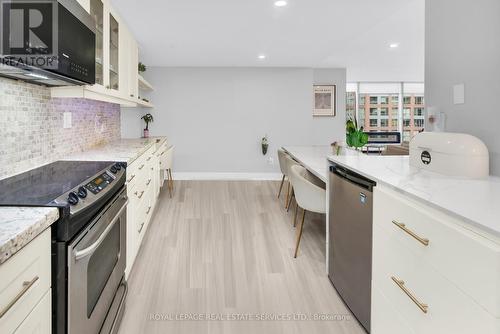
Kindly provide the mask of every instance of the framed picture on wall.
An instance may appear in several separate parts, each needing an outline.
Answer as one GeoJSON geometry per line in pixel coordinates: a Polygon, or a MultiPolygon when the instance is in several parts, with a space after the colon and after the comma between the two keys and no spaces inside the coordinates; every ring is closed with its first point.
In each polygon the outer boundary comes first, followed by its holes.
{"type": "Polygon", "coordinates": [[[336,116],[336,85],[314,85],[313,88],[314,97],[313,116],[329,116],[333,117],[336,116]]]}

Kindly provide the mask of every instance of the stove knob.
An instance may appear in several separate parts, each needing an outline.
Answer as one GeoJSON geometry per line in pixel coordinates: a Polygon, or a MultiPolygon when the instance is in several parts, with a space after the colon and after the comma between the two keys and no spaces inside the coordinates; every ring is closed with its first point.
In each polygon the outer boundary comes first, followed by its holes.
{"type": "Polygon", "coordinates": [[[119,162],[114,165],[114,166],[118,171],[121,170],[121,166],[122,167],[120,163],[119,162]]]}
{"type": "Polygon", "coordinates": [[[77,193],[78,197],[82,198],[82,199],[87,197],[87,190],[82,186],[78,188],[78,192],[77,193]]]}
{"type": "Polygon", "coordinates": [[[118,173],[117,172],[117,168],[115,166],[111,166],[113,167],[110,167],[110,171],[114,174],[118,173]]]}
{"type": "Polygon", "coordinates": [[[68,196],[68,203],[71,205],[76,205],[79,201],[79,199],[76,193],[74,192],[70,192],[68,196]]]}

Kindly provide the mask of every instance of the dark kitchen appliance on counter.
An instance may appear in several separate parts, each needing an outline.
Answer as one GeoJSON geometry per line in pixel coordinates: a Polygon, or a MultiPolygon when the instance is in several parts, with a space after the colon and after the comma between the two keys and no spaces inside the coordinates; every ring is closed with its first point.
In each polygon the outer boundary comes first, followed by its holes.
{"type": "Polygon", "coordinates": [[[329,179],[330,183],[329,196],[330,200],[329,213],[329,278],[345,303],[366,330],[370,332],[372,248],[373,188],[376,183],[340,165],[332,164],[330,168],[329,179]]]}
{"type": "Polygon", "coordinates": [[[124,276],[126,253],[126,209],[128,201],[125,182],[126,163],[75,161],[58,161],[0,181],[0,206],[45,206],[58,208],[60,219],[51,225],[52,245],[52,301],[53,333],[62,334],[88,333],[116,333],[122,315],[127,288],[124,276]]]}
{"type": "MultiPolygon", "coordinates": [[[[25,41],[22,48],[5,42],[1,48],[0,61],[0,75],[11,78],[49,86],[59,86],[95,84],[95,22],[88,12],[75,0],[47,0],[38,5],[32,0],[31,6],[49,6],[50,9],[39,7],[43,24],[48,23],[47,27],[42,25],[36,29],[37,37],[44,46],[52,45],[52,51],[47,55],[48,50],[38,48],[25,41]],[[52,34],[49,29],[53,29],[52,34]]],[[[8,10],[24,10],[26,18],[27,17],[29,2],[14,2],[8,3],[2,3],[3,16],[9,20],[8,10]]],[[[22,24],[22,20],[18,20],[21,25],[20,29],[27,29],[22,24]]]]}

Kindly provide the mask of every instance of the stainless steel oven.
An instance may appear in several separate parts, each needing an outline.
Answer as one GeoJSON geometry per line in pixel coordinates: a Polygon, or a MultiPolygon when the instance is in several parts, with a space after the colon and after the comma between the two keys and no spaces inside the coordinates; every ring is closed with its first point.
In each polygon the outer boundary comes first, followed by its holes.
{"type": "Polygon", "coordinates": [[[126,252],[126,207],[128,202],[125,188],[114,196],[102,210],[95,217],[73,240],[68,246],[67,251],[68,289],[68,333],[84,333],[115,332],[120,319],[109,319],[108,312],[115,305],[123,306],[122,302],[125,297],[126,289],[120,286],[125,284],[124,279],[126,252]]]}

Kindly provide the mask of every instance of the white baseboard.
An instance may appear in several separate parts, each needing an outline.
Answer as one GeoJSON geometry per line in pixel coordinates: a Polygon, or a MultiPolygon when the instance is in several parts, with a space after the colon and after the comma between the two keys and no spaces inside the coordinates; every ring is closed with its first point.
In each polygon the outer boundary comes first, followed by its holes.
{"type": "Polygon", "coordinates": [[[246,173],[236,172],[232,173],[220,172],[174,172],[173,175],[174,180],[281,180],[282,176],[280,173],[246,173]]]}

